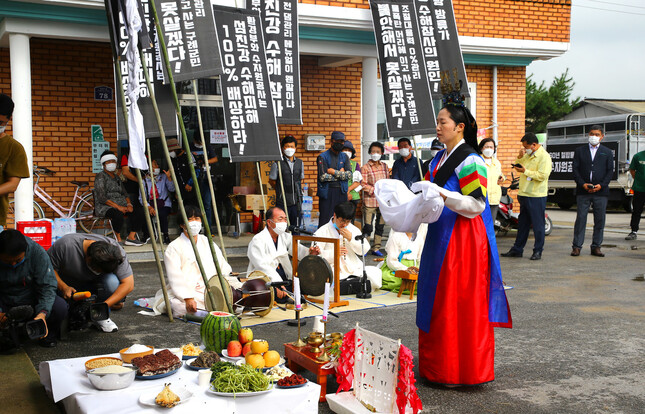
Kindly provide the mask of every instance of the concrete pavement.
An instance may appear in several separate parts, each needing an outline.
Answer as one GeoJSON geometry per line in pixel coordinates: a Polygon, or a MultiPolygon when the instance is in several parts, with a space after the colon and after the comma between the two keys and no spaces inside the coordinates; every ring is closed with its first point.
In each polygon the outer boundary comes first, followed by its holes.
{"type": "MultiPolygon", "coordinates": [[[[628,214],[609,214],[604,248],[607,258],[589,256],[590,230],[580,258],[569,257],[575,211],[548,210],[556,225],[552,235],[547,237],[542,261],[529,261],[527,256],[519,259],[501,258],[504,281],[515,288],[507,292],[513,316],[514,329],[496,329],[496,380],[492,383],[474,388],[450,389],[428,385],[422,380],[418,380],[419,392],[426,412],[459,413],[544,413],[548,412],[569,413],[590,412],[645,413],[645,281],[645,234],[640,241],[623,241],[629,218],[628,214]]],[[[130,301],[143,296],[153,296],[159,285],[154,263],[138,263],[133,266],[136,277],[136,287],[124,309],[111,315],[120,328],[117,333],[105,334],[93,330],[72,333],[69,339],[54,349],[43,349],[33,345],[26,346],[27,353],[36,367],[40,361],[113,352],[136,342],[158,346],[178,346],[186,342],[199,340],[199,326],[182,322],[168,323],[167,318],[140,316],[130,301]]],[[[398,338],[417,355],[417,329],[414,323],[415,304],[341,314],[340,319],[331,319],[329,330],[348,331],[358,322],[366,328],[390,337],[398,338]]],[[[280,350],[282,342],[295,340],[297,328],[278,323],[253,327],[256,338],[266,338],[273,348],[280,350]]],[[[514,232],[497,240],[500,252],[508,251],[514,240],[514,232]]],[[[234,271],[246,270],[246,258],[231,258],[234,271]]],[[[320,413],[330,412],[326,404],[320,404],[320,413]]],[[[533,243],[529,238],[528,252],[533,243]]]]}

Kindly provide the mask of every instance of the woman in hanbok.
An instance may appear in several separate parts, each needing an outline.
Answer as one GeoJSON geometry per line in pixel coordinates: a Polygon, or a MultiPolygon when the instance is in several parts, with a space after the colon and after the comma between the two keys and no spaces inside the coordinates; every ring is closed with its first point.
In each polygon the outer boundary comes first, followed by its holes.
{"type": "Polygon", "coordinates": [[[416,320],[419,331],[419,368],[421,376],[432,382],[449,386],[482,384],[494,380],[494,353],[495,349],[493,327],[511,327],[512,321],[501,278],[499,259],[486,189],[487,169],[484,161],[477,151],[477,123],[458,95],[456,99],[444,99],[444,106],[437,116],[437,137],[446,147],[432,159],[426,179],[437,185],[436,189],[444,200],[444,207],[438,220],[429,224],[421,261],[418,288],[418,303],[416,320]]]}

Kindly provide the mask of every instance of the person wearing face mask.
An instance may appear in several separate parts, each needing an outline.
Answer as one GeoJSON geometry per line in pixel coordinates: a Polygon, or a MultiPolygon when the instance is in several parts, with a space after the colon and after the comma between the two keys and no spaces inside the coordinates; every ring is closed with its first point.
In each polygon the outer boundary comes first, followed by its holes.
{"type": "MultiPolygon", "coordinates": [[[[370,249],[369,241],[366,238],[360,241],[355,238],[361,234],[361,230],[351,223],[354,218],[355,212],[355,206],[350,202],[346,201],[335,206],[333,217],[315,232],[313,236],[340,239],[339,278],[341,282],[340,288],[342,294],[347,294],[347,292],[343,293],[345,284],[343,281],[353,276],[359,279],[363,274],[363,265],[362,256],[366,254],[370,249]]],[[[382,275],[380,270],[374,266],[366,266],[365,268],[368,280],[370,281],[372,291],[378,290],[381,286],[382,275]]],[[[320,254],[330,265],[333,271],[334,267],[334,245],[331,243],[319,243],[320,249],[320,254]]]]}
{"type": "MultiPolygon", "coordinates": [[[[98,234],[72,233],[62,237],[47,251],[57,280],[58,295],[68,300],[75,292],[88,291],[97,296],[97,302],[104,302],[113,310],[120,310],[124,305],[126,296],[134,289],[134,279],[133,272],[123,248],[113,239],[98,234]]],[[[109,317],[108,320],[93,322],[98,329],[104,332],[116,332],[119,328],[109,317]]]]}
{"type": "Polygon", "coordinates": [[[350,161],[352,175],[348,181],[348,201],[352,202],[357,208],[361,198],[360,193],[362,189],[361,181],[363,179],[360,167],[357,161],[353,161],[356,155],[356,152],[351,141],[347,140],[344,143],[343,151],[348,157],[350,161]]]}
{"type": "MultiPolygon", "coordinates": [[[[247,275],[256,270],[262,272],[275,282],[292,280],[292,268],[290,255],[293,255],[293,248],[292,235],[287,232],[287,222],[286,213],[280,207],[271,207],[265,212],[266,224],[264,229],[253,237],[248,247],[247,254],[249,261],[247,275]]],[[[300,260],[308,254],[318,255],[321,251],[316,245],[308,249],[299,244],[298,251],[300,260]]],[[[290,302],[284,287],[274,288],[276,303],[286,303],[290,302]]]]}
{"type": "Polygon", "coordinates": [[[318,156],[317,161],[318,178],[317,181],[317,194],[319,198],[319,208],[320,212],[319,221],[319,227],[327,223],[333,214],[333,208],[338,204],[347,200],[348,186],[348,180],[352,176],[350,160],[343,151],[345,139],[345,134],[339,131],[334,131],[331,135],[331,148],[318,156]]]}
{"type": "Polygon", "coordinates": [[[13,193],[17,188],[22,178],[26,178],[30,176],[30,172],[27,158],[23,146],[11,136],[5,132],[8,125],[11,119],[14,107],[14,103],[10,97],[4,94],[0,94],[0,226],[6,226],[6,220],[9,203],[9,195],[13,193]]]}
{"type": "Polygon", "coordinates": [[[281,169],[283,182],[279,183],[278,163],[274,162],[271,167],[269,175],[269,182],[276,192],[276,206],[287,212],[291,224],[299,227],[302,208],[302,189],[301,184],[304,179],[304,166],[303,161],[295,156],[297,143],[296,139],[291,135],[286,135],[281,142],[281,146],[283,153],[283,159],[280,167],[281,169]],[[287,209],[283,204],[286,197],[287,209]],[[284,186],[284,196],[283,198],[282,190],[284,186]]]}
{"type": "Polygon", "coordinates": [[[104,170],[96,174],[94,185],[94,191],[95,209],[97,216],[109,218],[118,241],[121,242],[121,238],[120,231],[123,225],[124,217],[128,218],[128,235],[124,245],[139,246],[146,244],[138,239],[137,233],[141,230],[143,221],[143,213],[141,209],[135,209],[127,193],[123,183],[116,173],[117,161],[116,155],[110,151],[104,151],[101,155],[100,160],[104,170]]]}
{"type": "Polygon", "coordinates": [[[363,226],[371,226],[375,220],[374,244],[372,247],[371,254],[382,258],[384,254],[380,251],[385,222],[379,211],[379,205],[374,192],[375,184],[380,180],[388,178],[389,173],[387,165],[380,160],[384,152],[384,147],[382,143],[378,142],[370,143],[369,152],[370,159],[361,169],[363,177],[362,186],[363,184],[363,226]]]}
{"type": "MultiPolygon", "coordinates": [[[[181,235],[167,246],[164,255],[164,264],[168,280],[167,287],[173,316],[178,317],[194,313],[199,309],[205,309],[205,299],[206,287],[195,256],[189,237],[194,239],[205,273],[209,279],[217,274],[215,263],[212,256],[207,237],[200,233],[202,229],[201,211],[195,205],[187,205],[185,209],[188,220],[188,225],[180,224],[181,235]]],[[[215,244],[214,246],[221,272],[231,287],[239,290],[243,284],[235,277],[231,276],[232,268],[225,259],[219,247],[215,244]]],[[[167,312],[162,290],[158,290],[153,301],[153,309],[157,315],[167,312]]]]}
{"type": "Polygon", "coordinates": [[[430,153],[430,158],[422,163],[422,176],[425,177],[425,176],[428,171],[428,167],[430,163],[434,158],[438,152],[444,148],[443,144],[437,139],[435,139],[432,141],[430,153]]]}
{"type": "Polygon", "coordinates": [[[488,198],[493,222],[496,218],[501,196],[501,184],[505,179],[502,173],[502,169],[501,164],[498,159],[494,157],[496,150],[495,142],[493,138],[485,138],[479,143],[479,147],[485,162],[487,169],[487,182],[488,198]]]}
{"type": "MultiPolygon", "coordinates": [[[[152,160],[152,176],[149,174],[144,178],[144,187],[147,197],[149,214],[153,217],[157,214],[154,208],[154,200],[156,199],[158,211],[158,219],[160,222],[161,231],[163,239],[163,243],[170,244],[170,240],[168,232],[168,217],[171,211],[172,205],[172,201],[170,197],[170,193],[175,191],[175,187],[171,179],[171,175],[169,171],[162,171],[157,160],[152,160]],[[152,181],[153,176],[154,178],[155,187],[153,190],[152,181]]],[[[142,202],[140,194],[138,199],[141,204],[142,202]]]]}
{"type": "Polygon", "coordinates": [[[395,161],[392,167],[392,178],[404,182],[409,189],[413,183],[421,180],[419,166],[416,157],[412,155],[412,150],[411,141],[407,138],[402,138],[398,140],[397,145],[399,149],[400,158],[395,161]]]}
{"type": "Polygon", "coordinates": [[[192,183],[192,179],[189,166],[191,162],[195,163],[192,154],[188,153],[181,148],[177,139],[172,138],[167,140],[168,149],[170,153],[172,163],[176,176],[179,188],[184,204],[197,204],[196,192],[193,187],[192,183]]]}
{"type": "Polygon", "coordinates": [[[573,165],[574,178],[577,185],[576,193],[577,215],[574,227],[574,233],[571,256],[579,256],[584,242],[587,218],[589,207],[593,205],[594,226],[591,247],[591,256],[605,257],[601,249],[609,191],[609,184],[612,178],[614,170],[613,152],[607,147],[600,144],[604,137],[602,125],[592,125],[589,131],[588,143],[577,148],[574,154],[573,165]]]}
{"type": "Polygon", "coordinates": [[[522,137],[521,142],[523,147],[513,165],[514,169],[520,173],[518,200],[520,204],[520,210],[517,235],[513,247],[507,252],[501,255],[505,257],[522,257],[524,247],[527,242],[529,233],[532,226],[535,240],[531,260],[540,260],[544,246],[545,236],[545,214],[548,189],[548,179],[552,169],[552,161],[550,155],[540,144],[535,134],[529,132],[522,137]]]}
{"type": "Polygon", "coordinates": [[[67,305],[65,301],[56,295],[57,282],[48,255],[42,247],[16,230],[8,229],[0,233],[0,288],[0,324],[4,318],[4,314],[11,308],[24,305],[29,305],[34,309],[33,320],[40,319],[46,322],[48,334],[39,340],[39,345],[46,347],[55,347],[60,331],[61,325],[67,314],[67,305]]]}

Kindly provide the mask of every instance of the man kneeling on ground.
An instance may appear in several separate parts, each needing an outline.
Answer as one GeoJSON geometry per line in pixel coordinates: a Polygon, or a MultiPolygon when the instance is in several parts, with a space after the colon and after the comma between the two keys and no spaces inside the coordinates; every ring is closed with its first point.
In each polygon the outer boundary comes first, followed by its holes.
{"type": "MultiPolygon", "coordinates": [[[[96,234],[85,234],[75,233],[62,236],[48,251],[58,283],[58,294],[68,300],[75,292],[88,291],[97,297],[97,302],[104,302],[113,310],[118,310],[122,308],[126,297],[134,288],[134,281],[133,272],[123,249],[115,240],[96,234]]],[[[93,322],[96,327],[104,332],[116,332],[119,327],[109,318],[105,320],[93,322]]]]}
{"type": "Polygon", "coordinates": [[[46,323],[47,333],[38,343],[43,347],[54,347],[60,332],[60,327],[67,314],[67,305],[65,301],[56,295],[56,280],[49,257],[42,247],[16,230],[8,229],[0,234],[0,324],[2,324],[6,313],[12,308],[25,305],[30,305],[34,309],[33,320],[41,319],[46,323]]]}

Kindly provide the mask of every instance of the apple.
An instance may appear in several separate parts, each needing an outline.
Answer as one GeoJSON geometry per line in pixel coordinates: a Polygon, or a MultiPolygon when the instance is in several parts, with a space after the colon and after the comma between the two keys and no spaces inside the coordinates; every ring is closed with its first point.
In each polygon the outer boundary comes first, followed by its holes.
{"type": "Polygon", "coordinates": [[[227,348],[228,356],[231,357],[239,357],[242,353],[242,344],[238,341],[234,340],[229,342],[227,348]]]}
{"type": "Polygon", "coordinates": [[[243,328],[239,330],[238,335],[238,339],[241,344],[245,344],[252,341],[253,339],[253,333],[251,329],[249,328],[243,328]]]}
{"type": "Polygon", "coordinates": [[[252,352],[251,349],[251,342],[247,342],[243,347],[242,350],[242,354],[245,358],[246,356],[246,355],[252,352]]]}

